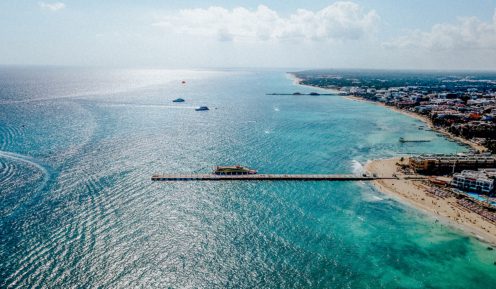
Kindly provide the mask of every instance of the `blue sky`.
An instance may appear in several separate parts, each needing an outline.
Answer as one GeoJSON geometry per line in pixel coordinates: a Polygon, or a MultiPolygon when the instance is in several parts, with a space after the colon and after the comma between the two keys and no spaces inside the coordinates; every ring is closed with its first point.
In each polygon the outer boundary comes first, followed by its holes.
{"type": "Polygon", "coordinates": [[[247,67],[362,68],[449,69],[496,69],[496,0],[443,0],[429,1],[425,0],[395,1],[391,0],[317,1],[187,1],[130,0],[118,1],[50,1],[2,0],[0,7],[0,64],[71,65],[95,66],[193,68],[198,67],[247,67]]]}

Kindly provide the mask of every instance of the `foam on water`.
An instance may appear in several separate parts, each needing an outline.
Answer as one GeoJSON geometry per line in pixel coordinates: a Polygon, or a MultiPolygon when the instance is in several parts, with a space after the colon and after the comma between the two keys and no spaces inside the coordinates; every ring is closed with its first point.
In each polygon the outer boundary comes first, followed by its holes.
{"type": "Polygon", "coordinates": [[[365,171],[364,167],[360,162],[356,160],[352,160],[352,170],[353,174],[360,175],[364,173],[365,173],[365,171]]]}
{"type": "Polygon", "coordinates": [[[370,190],[370,186],[368,191],[363,192],[363,200],[367,202],[380,202],[385,200],[386,199],[382,196],[379,196],[378,193],[372,190],[370,190]]]}

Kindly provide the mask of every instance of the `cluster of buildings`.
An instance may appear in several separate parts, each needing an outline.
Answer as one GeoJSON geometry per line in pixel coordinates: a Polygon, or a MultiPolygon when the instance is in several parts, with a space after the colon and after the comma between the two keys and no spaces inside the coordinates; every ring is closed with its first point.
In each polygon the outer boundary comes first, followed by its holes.
{"type": "MultiPolygon", "coordinates": [[[[488,89],[480,89],[461,85],[459,89],[445,91],[438,89],[429,90],[427,87],[408,86],[377,89],[357,86],[340,88],[340,93],[357,96],[373,101],[381,102],[386,105],[413,112],[429,117],[434,125],[442,127],[454,134],[485,146],[491,151],[496,152],[496,90],[488,89]]],[[[409,166],[415,173],[431,175],[447,175],[452,176],[452,181],[447,185],[465,192],[481,194],[495,198],[496,192],[496,156],[488,153],[484,154],[432,155],[425,155],[409,158],[409,166]]]]}
{"type": "Polygon", "coordinates": [[[486,146],[492,151],[496,151],[496,92],[487,88],[482,91],[476,88],[463,86],[460,90],[455,92],[439,91],[432,91],[425,87],[409,86],[378,89],[365,87],[344,87],[340,88],[340,93],[343,94],[359,96],[369,100],[381,102],[387,105],[414,112],[429,117],[432,121],[434,125],[445,127],[449,132],[486,146]]]}
{"type": "Polygon", "coordinates": [[[464,191],[479,193],[487,195],[491,195],[495,193],[496,173],[496,169],[481,169],[476,171],[470,170],[465,170],[460,173],[454,174],[452,179],[451,186],[464,191]]]}
{"type": "Polygon", "coordinates": [[[453,187],[463,191],[491,195],[496,194],[496,156],[489,154],[460,154],[458,155],[422,155],[409,158],[409,166],[415,173],[433,175],[452,175],[452,180],[450,184],[453,187]]]}
{"type": "MultiPolygon", "coordinates": [[[[303,84],[338,90],[341,95],[352,95],[419,114],[429,118],[435,126],[440,127],[453,134],[484,146],[496,154],[496,77],[492,74],[479,74],[472,76],[457,74],[402,72],[374,71],[342,71],[324,70],[322,71],[310,71],[297,73],[303,84]]],[[[423,155],[409,158],[408,168],[418,174],[445,176],[452,177],[451,181],[442,181],[446,184],[465,192],[484,194],[494,200],[496,205],[496,157],[488,153],[472,154],[442,155],[423,155]]],[[[438,177],[433,180],[451,179],[438,177]]]]}
{"type": "MultiPolygon", "coordinates": [[[[416,86],[385,87],[377,89],[369,85],[360,85],[360,80],[349,86],[341,86],[339,90],[341,95],[353,95],[394,107],[423,115],[429,118],[435,126],[441,127],[453,134],[485,146],[492,152],[496,152],[496,89],[492,86],[471,86],[470,82],[464,83],[450,83],[450,88],[444,88],[437,83],[432,88],[428,85],[416,86]]],[[[409,158],[409,168],[417,174],[434,175],[446,175],[452,177],[451,181],[443,184],[467,193],[473,193],[485,195],[489,199],[496,201],[496,157],[487,152],[483,154],[434,155],[422,155],[409,158]]],[[[374,82],[368,82],[376,87],[382,87],[374,82]]]]}
{"type": "MultiPolygon", "coordinates": [[[[491,155],[490,151],[496,154],[496,75],[480,74],[471,76],[430,73],[374,71],[331,71],[309,71],[296,74],[303,84],[338,90],[340,95],[351,95],[422,115],[430,119],[433,125],[457,136],[464,138],[487,148],[489,152],[450,155],[421,155],[408,158],[408,164],[400,164],[403,170],[430,176],[430,193],[440,198],[455,197],[458,205],[479,215],[496,224],[496,155],[491,155]]],[[[400,137],[400,142],[405,140],[400,137]]]]}
{"type": "Polygon", "coordinates": [[[487,153],[485,154],[468,154],[446,155],[442,154],[432,155],[420,155],[409,158],[409,166],[415,173],[431,175],[449,175],[466,170],[475,170],[487,168],[496,168],[496,156],[487,153]]]}

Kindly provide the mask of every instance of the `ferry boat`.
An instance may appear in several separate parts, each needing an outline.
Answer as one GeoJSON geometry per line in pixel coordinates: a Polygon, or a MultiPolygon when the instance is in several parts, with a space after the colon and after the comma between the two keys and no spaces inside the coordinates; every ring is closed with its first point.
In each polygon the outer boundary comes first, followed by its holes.
{"type": "Polygon", "coordinates": [[[177,103],[180,102],[185,102],[185,100],[181,98],[176,98],[178,99],[176,99],[172,101],[177,103]]]}
{"type": "Polygon", "coordinates": [[[195,109],[197,111],[207,111],[210,109],[206,106],[201,106],[195,109]]]}
{"type": "Polygon", "coordinates": [[[257,174],[257,171],[243,166],[237,165],[233,166],[216,166],[214,169],[213,173],[217,175],[250,175],[257,174]]]}

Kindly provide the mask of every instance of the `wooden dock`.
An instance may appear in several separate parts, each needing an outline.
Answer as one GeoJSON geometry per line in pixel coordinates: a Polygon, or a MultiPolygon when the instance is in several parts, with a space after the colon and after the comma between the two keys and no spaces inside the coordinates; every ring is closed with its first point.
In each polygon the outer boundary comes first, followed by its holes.
{"type": "Polygon", "coordinates": [[[227,175],[205,174],[156,174],[151,177],[151,181],[369,181],[383,179],[399,179],[394,176],[389,177],[365,175],[341,174],[262,174],[240,175],[227,175]]]}
{"type": "Polygon", "coordinates": [[[266,93],[266,95],[270,95],[285,96],[306,96],[304,95],[311,96],[330,96],[335,95],[337,94],[329,93],[266,93]]]}

